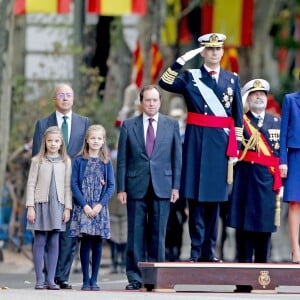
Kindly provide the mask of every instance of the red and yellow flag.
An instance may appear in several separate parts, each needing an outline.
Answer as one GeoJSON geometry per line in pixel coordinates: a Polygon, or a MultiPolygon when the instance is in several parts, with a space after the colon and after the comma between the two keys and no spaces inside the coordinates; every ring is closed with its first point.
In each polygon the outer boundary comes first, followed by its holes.
{"type": "Polygon", "coordinates": [[[129,14],[134,14],[145,15],[147,10],[147,1],[145,0],[88,0],[88,5],[87,9],[88,13],[93,14],[103,15],[110,16],[119,16],[129,14]]]}
{"type": "Polygon", "coordinates": [[[72,1],[73,0],[15,0],[14,3],[14,13],[15,15],[19,15],[33,13],[44,13],[49,14],[51,13],[66,14],[70,12],[70,5],[72,1]]]}
{"type": "Polygon", "coordinates": [[[239,67],[238,52],[236,48],[234,47],[224,48],[224,54],[221,61],[221,67],[226,70],[233,72],[239,73],[239,67]]]}
{"type": "Polygon", "coordinates": [[[144,63],[143,59],[142,50],[139,41],[137,41],[136,49],[135,49],[133,54],[134,62],[133,60],[134,66],[133,66],[134,68],[135,82],[138,88],[141,88],[143,82],[144,68],[144,63]]]}
{"type": "Polygon", "coordinates": [[[161,29],[161,41],[166,45],[176,45],[178,41],[178,21],[180,16],[181,10],[181,4],[180,0],[166,0],[166,9],[165,7],[166,15],[164,21],[164,23],[161,29]]]}
{"type": "Polygon", "coordinates": [[[153,42],[151,46],[151,56],[152,58],[150,79],[151,83],[152,84],[156,83],[158,78],[160,74],[160,72],[163,66],[163,60],[161,52],[157,43],[158,42],[153,42]]]}
{"type": "Polygon", "coordinates": [[[226,44],[230,46],[241,47],[252,46],[253,19],[254,5],[254,0],[214,0],[213,4],[207,3],[203,5],[201,12],[201,28],[202,34],[213,32],[217,32],[225,34],[227,37],[226,44]]]}

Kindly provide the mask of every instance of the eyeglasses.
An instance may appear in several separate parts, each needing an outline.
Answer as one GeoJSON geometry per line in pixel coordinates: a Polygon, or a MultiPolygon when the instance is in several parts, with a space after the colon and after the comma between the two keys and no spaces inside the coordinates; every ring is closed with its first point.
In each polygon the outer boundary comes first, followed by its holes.
{"type": "Polygon", "coordinates": [[[69,93],[71,92],[67,93],[59,93],[55,96],[59,99],[64,99],[73,97],[73,93],[69,93]]]}

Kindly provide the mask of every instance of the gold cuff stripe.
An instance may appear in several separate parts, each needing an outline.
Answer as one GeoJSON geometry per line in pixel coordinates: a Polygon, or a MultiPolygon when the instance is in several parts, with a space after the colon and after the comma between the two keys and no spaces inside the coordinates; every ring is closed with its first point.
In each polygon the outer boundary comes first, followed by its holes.
{"type": "Polygon", "coordinates": [[[165,83],[169,84],[173,84],[173,83],[175,79],[178,74],[175,70],[174,72],[171,68],[168,68],[163,74],[161,78],[165,83]]]}

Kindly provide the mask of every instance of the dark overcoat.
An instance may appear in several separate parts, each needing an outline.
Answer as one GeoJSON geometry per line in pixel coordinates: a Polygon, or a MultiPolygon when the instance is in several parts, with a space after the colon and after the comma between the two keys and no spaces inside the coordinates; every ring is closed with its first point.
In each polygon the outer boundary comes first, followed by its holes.
{"type": "MultiPolygon", "coordinates": [[[[199,126],[187,124],[183,149],[183,158],[180,193],[182,197],[197,200],[201,202],[222,202],[228,200],[227,169],[228,158],[226,155],[226,151],[228,143],[228,136],[222,128],[215,128],[199,126]]],[[[170,92],[182,94],[185,100],[188,112],[193,112],[208,115],[214,115],[195,83],[191,71],[186,70],[180,74],[178,73],[183,66],[175,62],[164,74],[158,84],[164,89],[170,92]]],[[[235,122],[235,127],[242,127],[243,106],[240,91],[240,82],[239,78],[236,74],[221,69],[217,85],[208,73],[203,65],[200,69],[201,75],[200,80],[214,91],[225,110],[228,116],[233,118],[235,122]]]]}
{"type": "MultiPolygon", "coordinates": [[[[274,224],[275,216],[276,193],[273,189],[274,178],[269,167],[249,162],[239,161],[234,168],[234,178],[232,192],[230,198],[230,206],[228,220],[228,226],[246,231],[265,232],[273,232],[277,230],[274,224]]],[[[272,154],[277,157],[279,156],[279,142],[280,122],[279,118],[270,114],[266,113],[264,118],[263,125],[260,130],[272,151],[272,154]]],[[[257,129],[257,120],[250,111],[247,114],[252,125],[257,129]]],[[[249,134],[245,129],[244,134],[245,139],[249,139],[249,134]]],[[[249,151],[256,151],[255,148],[249,151]]]]}

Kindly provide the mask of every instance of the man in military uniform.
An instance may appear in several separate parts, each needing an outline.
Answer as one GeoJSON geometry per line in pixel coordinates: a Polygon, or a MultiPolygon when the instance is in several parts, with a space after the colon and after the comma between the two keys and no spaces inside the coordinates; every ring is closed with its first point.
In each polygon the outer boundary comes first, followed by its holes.
{"type": "Polygon", "coordinates": [[[243,97],[250,110],[244,114],[244,126],[242,147],[239,153],[239,160],[234,168],[234,178],[230,202],[228,221],[230,227],[236,228],[237,250],[237,258],[238,262],[250,262],[263,263],[268,262],[270,254],[271,238],[271,233],[275,231],[279,221],[280,205],[280,201],[277,195],[281,186],[281,180],[279,168],[279,152],[280,122],[279,117],[268,113],[265,111],[267,104],[267,95],[270,87],[268,82],[263,79],[253,79],[245,84],[242,90],[243,97]]]}
{"type": "Polygon", "coordinates": [[[219,215],[219,204],[228,200],[228,186],[227,179],[228,163],[236,159],[238,152],[238,140],[241,141],[242,135],[242,128],[243,108],[240,90],[240,81],[238,75],[220,68],[220,62],[224,52],[223,46],[226,36],[218,33],[210,33],[199,37],[200,48],[189,51],[177,59],[163,74],[159,82],[160,86],[167,91],[183,95],[187,108],[187,123],[183,148],[183,160],[180,191],[182,197],[188,199],[189,209],[189,230],[191,241],[191,247],[190,262],[200,261],[218,262],[215,252],[219,215]],[[185,63],[200,53],[204,60],[204,64],[198,69],[192,69],[186,70],[179,74],[185,63]]]}

